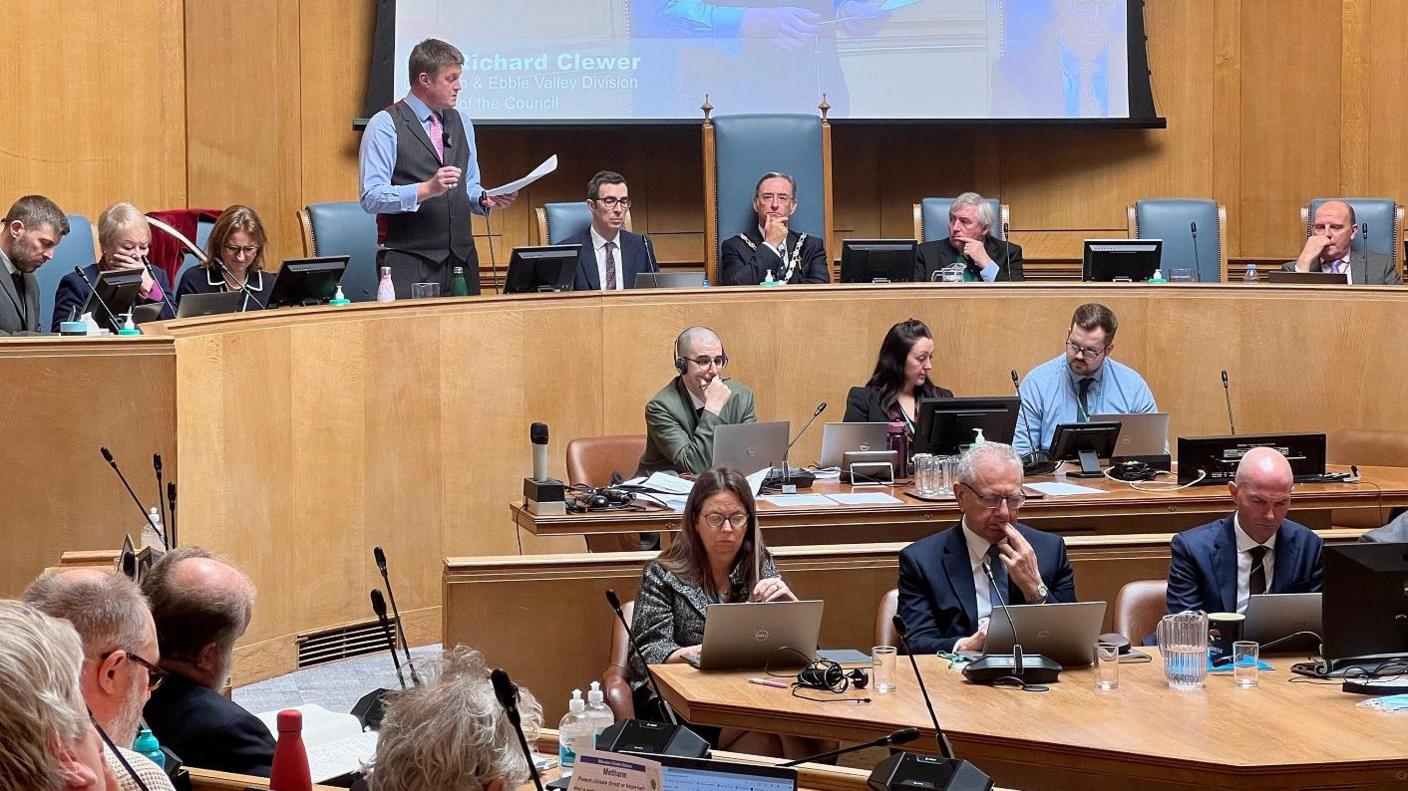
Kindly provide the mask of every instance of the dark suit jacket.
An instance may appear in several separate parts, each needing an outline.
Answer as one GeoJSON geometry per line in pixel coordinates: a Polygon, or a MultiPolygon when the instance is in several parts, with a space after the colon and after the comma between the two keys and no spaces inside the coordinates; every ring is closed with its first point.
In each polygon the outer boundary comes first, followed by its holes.
{"type": "MultiPolygon", "coordinates": [[[[772,271],[775,279],[781,280],[784,268],[778,255],[762,243],[762,238],[757,229],[754,228],[723,241],[720,262],[721,285],[758,285],[764,281],[768,271],[772,271]]],[[[822,238],[809,233],[800,250],[799,261],[788,283],[830,283],[829,267],[822,238]]],[[[786,246],[787,251],[795,251],[802,233],[789,229],[786,246]]]]}
{"type": "MultiPolygon", "coordinates": [[[[617,264],[618,278],[624,278],[624,288],[634,288],[636,274],[656,271],[651,262],[651,256],[646,247],[643,236],[627,232],[623,228],[618,235],[617,264]]],[[[581,244],[578,264],[573,287],[574,291],[601,290],[602,286],[598,272],[591,231],[588,229],[562,240],[560,244],[581,244]]]]}
{"type": "MultiPolygon", "coordinates": [[[[1187,610],[1201,610],[1205,612],[1237,612],[1237,551],[1233,518],[1229,517],[1181,532],[1172,539],[1166,606],[1168,612],[1175,613],[1187,610]]],[[[1275,549],[1272,583],[1267,593],[1290,593],[1319,592],[1322,588],[1321,557],[1322,540],[1307,528],[1290,520],[1284,520],[1278,532],[1275,549]]]]}
{"type": "Polygon", "coordinates": [[[26,334],[38,332],[39,312],[39,295],[40,287],[36,276],[32,273],[23,274],[24,293],[23,298],[17,293],[11,276],[0,265],[0,308],[0,335],[26,334]]]}
{"type": "MultiPolygon", "coordinates": [[[[889,422],[895,419],[887,414],[881,403],[880,388],[860,385],[849,389],[845,414],[843,418],[844,422],[889,422]]],[[[932,397],[953,398],[952,391],[935,385],[932,397]]]]}
{"type": "Polygon", "coordinates": [[[736,380],[726,382],[732,393],[718,416],[707,410],[697,416],[688,392],[678,375],[648,402],[645,408],[647,447],[641,458],[636,475],[640,476],[662,471],[701,473],[711,468],[714,434],[718,426],[755,422],[754,397],[751,391],[736,380]]]}
{"type": "MultiPolygon", "coordinates": [[[[1378,253],[1370,253],[1366,256],[1361,253],[1351,253],[1350,260],[1351,285],[1401,285],[1402,281],[1390,255],[1378,253]]],[[[1296,261],[1290,261],[1282,265],[1284,271],[1295,271],[1296,261]]],[[[1310,271],[1324,271],[1318,265],[1310,271]]]]}
{"type": "MultiPolygon", "coordinates": [[[[899,556],[898,612],[905,624],[910,650],[918,654],[952,651],[957,641],[976,632],[978,627],[976,591],[967,548],[960,523],[916,542],[903,549],[899,556]]],[[[1062,537],[1018,524],[1016,529],[1032,546],[1037,556],[1040,574],[1048,589],[1048,602],[1075,602],[1074,578],[1062,537]]],[[[1008,590],[1003,592],[1003,600],[1012,605],[1026,603],[1024,594],[1009,578],[1008,590]]]]}
{"type": "MultiPolygon", "coordinates": [[[[71,310],[77,319],[92,290],[90,284],[96,282],[100,272],[98,263],[84,267],[82,278],[77,272],[70,272],[62,278],[56,291],[50,331],[59,332],[61,322],[68,320],[71,310]]],[[[153,276],[166,298],[173,306],[177,298],[171,291],[165,271],[157,267],[152,267],[153,276]]],[[[144,299],[139,296],[136,304],[163,303],[160,315],[161,320],[175,318],[174,310],[161,299],[152,300],[144,299]]],[[[94,317],[100,326],[114,327],[99,306],[94,312],[94,317]]]]}
{"type": "MultiPolygon", "coordinates": [[[[179,300],[189,293],[220,293],[228,290],[222,273],[218,267],[192,266],[183,273],[177,288],[176,301],[179,309],[179,300]]],[[[272,291],[276,276],[268,272],[260,271],[251,274],[247,284],[259,303],[247,298],[244,303],[243,310],[259,310],[261,305],[267,306],[269,297],[272,291]]]]}
{"type": "MultiPolygon", "coordinates": [[[[919,282],[929,282],[939,270],[951,265],[962,255],[950,242],[948,238],[923,243],[917,247],[915,280],[919,282]]],[[[1006,243],[989,234],[984,241],[984,249],[999,268],[994,282],[1024,281],[1022,246],[1011,242],[1006,243]]],[[[980,270],[973,262],[968,262],[969,268],[976,277],[980,270]]]]}
{"type": "Polygon", "coordinates": [[[163,685],[153,692],[143,711],[144,717],[160,743],[174,751],[188,766],[267,777],[270,773],[275,742],[267,727],[252,714],[208,687],[198,684],[176,672],[171,672],[163,685]]]}

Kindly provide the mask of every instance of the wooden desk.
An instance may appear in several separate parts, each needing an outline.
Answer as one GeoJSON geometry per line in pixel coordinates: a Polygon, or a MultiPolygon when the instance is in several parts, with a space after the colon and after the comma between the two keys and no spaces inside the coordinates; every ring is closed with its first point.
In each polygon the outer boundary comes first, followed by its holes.
{"type": "MultiPolygon", "coordinates": [[[[998,782],[1017,788],[1059,791],[1097,788],[1208,789],[1402,788],[1408,777],[1408,718],[1355,708],[1363,697],[1340,692],[1338,686],[1288,681],[1290,658],[1271,658],[1278,670],[1263,674],[1259,688],[1239,689],[1228,675],[1211,676],[1204,690],[1178,693],[1167,688],[1155,649],[1152,663],[1120,665],[1120,689],[1104,693],[1094,689],[1092,669],[1067,670],[1046,694],[971,685],[944,660],[929,655],[918,659],[935,708],[957,754],[974,762],[998,782]]],[[[865,704],[823,704],[798,699],[785,690],[746,683],[756,672],[700,672],[686,665],[655,665],[661,691],[681,716],[700,724],[738,727],[859,742],[901,727],[917,727],[930,737],[910,745],[933,749],[933,730],[906,658],[900,667],[898,691],[865,704]]]]}
{"type": "MultiPolygon", "coordinates": [[[[1177,491],[1147,492],[1103,477],[1095,479],[1069,478],[1069,482],[1102,490],[1102,494],[1029,498],[1021,510],[1020,520],[1045,530],[1069,535],[1082,534],[1112,535],[1177,531],[1221,518],[1234,508],[1226,485],[1197,486],[1177,491]]],[[[759,523],[773,546],[906,541],[920,539],[961,518],[955,501],[925,502],[905,494],[908,486],[853,489],[860,492],[883,492],[903,501],[892,505],[833,505],[826,507],[781,507],[765,501],[759,502],[759,523]]],[[[1329,509],[1370,509],[1381,514],[1385,523],[1392,508],[1408,505],[1408,467],[1361,467],[1362,482],[1355,484],[1297,484],[1292,499],[1292,518],[1313,528],[1329,528],[1329,509]]],[[[539,536],[589,535],[679,530],[678,514],[670,511],[614,511],[556,516],[535,516],[518,503],[511,506],[511,516],[520,530],[539,536]]],[[[816,481],[811,494],[850,493],[854,487],[831,480],[816,481]]],[[[1053,476],[1039,476],[1028,483],[1054,480],[1053,476]]],[[[1331,471],[1348,471],[1348,467],[1331,465],[1331,471]]]]}

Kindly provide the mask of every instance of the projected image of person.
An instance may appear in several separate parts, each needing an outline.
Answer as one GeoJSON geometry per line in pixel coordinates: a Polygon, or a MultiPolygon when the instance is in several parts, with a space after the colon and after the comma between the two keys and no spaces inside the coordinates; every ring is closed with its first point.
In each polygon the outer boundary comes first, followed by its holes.
{"type": "Polygon", "coordinates": [[[702,0],[641,0],[631,3],[634,49],[648,58],[653,67],[641,74],[635,106],[654,115],[696,115],[707,93],[714,105],[732,112],[814,112],[825,93],[835,115],[849,114],[849,92],[838,54],[837,35],[858,38],[873,36],[890,19],[880,0],[728,0],[719,3],[702,0]]]}
{"type": "Polygon", "coordinates": [[[990,93],[992,114],[1001,117],[1064,117],[1073,118],[1128,117],[1128,53],[1126,0],[1011,0],[1003,18],[1003,50],[1008,53],[993,66],[990,93]]]}

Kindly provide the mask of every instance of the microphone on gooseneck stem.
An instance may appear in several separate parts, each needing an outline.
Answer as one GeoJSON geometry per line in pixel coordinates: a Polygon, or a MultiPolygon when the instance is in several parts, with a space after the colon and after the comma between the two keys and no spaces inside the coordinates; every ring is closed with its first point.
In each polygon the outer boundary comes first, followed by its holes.
{"type": "Polygon", "coordinates": [[[996,582],[991,569],[991,561],[985,557],[982,562],[982,567],[993,592],[1013,634],[1013,674],[1020,678],[1023,673],[1023,652],[1017,636],[1017,630],[1008,610],[1003,595],[996,582]]]}
{"type": "MultiPolygon", "coordinates": [[[[763,485],[779,485],[793,483],[789,462],[790,451],[795,444],[807,431],[819,415],[826,410],[828,403],[823,401],[815,409],[812,415],[785,448],[780,467],[780,477],[777,468],[771,469],[763,485]]],[[[807,473],[797,483],[801,488],[810,487],[816,478],[807,473]]]]}
{"type": "Polygon", "coordinates": [[[1361,233],[1363,237],[1363,253],[1362,258],[1364,266],[1364,278],[1367,282],[1368,276],[1368,271],[1367,266],[1369,254],[1369,226],[1367,222],[1361,224],[1361,233]]]}
{"type": "MultiPolygon", "coordinates": [[[[1052,473],[1060,463],[1050,460],[1048,454],[1040,450],[1038,443],[1039,436],[1033,436],[1033,431],[1030,423],[1024,423],[1023,431],[1028,442],[1029,452],[1021,457],[1024,475],[1042,475],[1052,473]]],[[[1016,395],[1019,399],[1019,416],[1026,408],[1020,389],[1020,379],[1016,370],[1011,368],[1010,374],[1016,395]]]]}
{"type": "MultiPolygon", "coordinates": [[[[253,300],[256,305],[262,310],[267,307],[255,294],[248,284],[248,274],[247,271],[245,280],[240,283],[238,290],[244,293],[246,298],[241,307],[241,312],[245,312],[249,300],[253,300]]],[[[227,282],[233,282],[235,278],[232,272],[217,255],[210,258],[210,260],[215,262],[220,268],[227,279],[227,282]]]]}
{"type": "Polygon", "coordinates": [[[653,251],[653,247],[647,234],[641,234],[647,252],[648,262],[651,272],[660,273],[658,262],[653,251]]]}
{"type": "Polygon", "coordinates": [[[901,647],[909,657],[913,671],[932,723],[935,729],[937,745],[943,758],[953,759],[954,755],[947,736],[939,723],[921,674],[914,654],[907,641],[907,628],[901,616],[897,614],[892,617],[892,623],[900,640],[901,647]]]}
{"type": "Polygon", "coordinates": [[[1200,255],[1198,247],[1197,234],[1197,226],[1195,221],[1190,221],[1190,231],[1192,239],[1192,244],[1195,261],[1194,273],[1195,277],[1195,281],[1201,281],[1200,259],[1200,255]]]}
{"type": "Polygon", "coordinates": [[[776,765],[780,767],[790,767],[802,764],[835,757],[873,747],[883,747],[908,743],[918,738],[919,734],[917,728],[905,727],[894,731],[877,739],[785,762],[776,765]]]}
{"type": "Polygon", "coordinates": [[[1236,437],[1235,424],[1233,418],[1233,412],[1230,400],[1230,388],[1228,372],[1225,369],[1221,371],[1221,380],[1224,391],[1228,417],[1230,434],[1236,437]]]}
{"type": "Polygon", "coordinates": [[[397,621],[399,637],[413,685],[418,687],[422,684],[409,651],[408,641],[405,632],[405,625],[399,614],[387,567],[386,556],[381,546],[375,546],[373,551],[375,561],[385,584],[387,595],[391,605],[392,612],[397,621]]]}
{"type": "Polygon", "coordinates": [[[397,641],[392,630],[387,614],[387,607],[385,599],[381,591],[373,588],[370,592],[370,598],[375,615],[386,639],[387,645],[391,654],[400,686],[403,690],[407,688],[397,647],[397,641]]]}
{"type": "Polygon", "coordinates": [[[163,461],[160,453],[153,453],[153,464],[157,485],[159,514],[161,514],[163,527],[165,529],[169,529],[169,516],[166,509],[166,503],[162,496],[162,494],[165,488],[163,478],[163,461]]]}
{"type": "Polygon", "coordinates": [[[629,623],[625,620],[620,600],[614,589],[607,589],[605,596],[620,622],[625,629],[629,646],[633,654],[640,662],[645,671],[646,681],[651,691],[660,702],[672,726],[678,726],[679,724],[674,712],[660,692],[647,663],[640,649],[629,623]]]}
{"type": "MultiPolygon", "coordinates": [[[[160,288],[160,284],[157,281],[155,270],[148,257],[142,256],[141,261],[148,275],[152,279],[155,286],[160,288]]],[[[162,300],[166,306],[174,316],[176,312],[176,307],[167,293],[167,289],[162,288],[162,300]]]]}
{"type": "MultiPolygon", "coordinates": [[[[351,710],[351,714],[357,718],[363,729],[379,730],[385,715],[385,699],[393,690],[382,687],[373,690],[360,698],[351,710]]],[[[407,687],[396,645],[396,641],[388,618],[386,602],[380,590],[372,589],[370,593],[371,604],[391,655],[400,687],[403,691],[407,687]]]]}
{"type": "Polygon", "coordinates": [[[122,326],[117,316],[106,303],[97,290],[95,285],[89,282],[83,272],[82,268],[74,265],[73,269],[80,277],[85,284],[89,286],[92,295],[107,314],[108,320],[111,327],[118,330],[122,326]]]}
{"type": "Polygon", "coordinates": [[[549,431],[548,426],[544,423],[532,423],[530,429],[530,439],[532,444],[533,462],[533,480],[541,482],[549,480],[548,473],[548,453],[549,431]]]}
{"type": "Polygon", "coordinates": [[[1006,269],[1008,277],[1008,282],[1013,282],[1013,278],[1010,266],[1011,261],[1010,250],[1010,232],[1009,223],[1004,221],[1001,225],[1004,245],[1004,268],[1006,269]]]}
{"type": "Polygon", "coordinates": [[[505,711],[516,733],[522,751],[537,791],[544,791],[542,782],[522,726],[520,713],[518,709],[518,689],[504,670],[497,668],[491,671],[490,678],[496,698],[505,711]]]}
{"type": "MultiPolygon", "coordinates": [[[[1022,685],[1052,683],[1058,681],[1062,666],[1053,660],[1038,654],[1024,656],[1015,625],[1003,596],[992,574],[990,562],[985,557],[982,566],[997,605],[1001,608],[1012,631],[1013,646],[1010,654],[991,653],[991,643],[983,657],[968,664],[963,670],[964,677],[973,683],[992,684],[1015,681],[1022,685]]],[[[990,626],[988,640],[992,640],[990,626]]]]}
{"type": "Polygon", "coordinates": [[[117,475],[119,479],[146,522],[150,525],[161,541],[164,547],[169,548],[169,543],[163,530],[154,523],[149,514],[133,490],[118,466],[112,453],[106,446],[101,446],[100,451],[104,459],[117,475]]]}
{"type": "Polygon", "coordinates": [[[173,542],[176,535],[176,524],[177,512],[176,508],[177,496],[177,489],[175,481],[168,481],[166,485],[166,493],[169,511],[169,521],[164,524],[168,535],[173,537],[173,542]]]}

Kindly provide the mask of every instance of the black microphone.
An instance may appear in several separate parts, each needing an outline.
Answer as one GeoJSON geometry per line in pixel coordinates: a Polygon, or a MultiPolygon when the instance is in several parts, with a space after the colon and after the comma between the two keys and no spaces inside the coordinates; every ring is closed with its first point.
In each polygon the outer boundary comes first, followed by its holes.
{"type": "Polygon", "coordinates": [[[769,485],[774,486],[794,483],[798,486],[804,488],[810,487],[815,482],[815,476],[800,470],[795,482],[788,462],[790,451],[795,444],[803,436],[819,415],[826,410],[828,403],[823,401],[815,409],[813,414],[786,447],[780,467],[775,467],[770,470],[764,481],[765,486],[769,485]]]}
{"type": "MultiPolygon", "coordinates": [[[[1031,425],[1025,424],[1024,431],[1030,450],[1021,456],[1024,476],[1051,474],[1060,465],[1060,461],[1052,461],[1047,453],[1041,450],[1038,444],[1039,436],[1033,436],[1031,425]]],[[[1020,380],[1016,370],[1011,368],[1010,375],[1014,386],[1014,390],[1019,399],[1019,407],[1025,408],[1026,404],[1022,399],[1020,388],[1020,380]]]]}
{"type": "MultiPolygon", "coordinates": [[[[238,290],[244,293],[246,298],[241,308],[241,312],[245,312],[248,301],[252,299],[261,310],[268,308],[255,294],[248,284],[248,271],[246,271],[246,279],[240,283],[238,290]]],[[[215,262],[221,269],[226,278],[226,283],[233,282],[235,278],[232,272],[223,262],[218,255],[210,257],[210,260],[215,262]]]]}
{"type": "Polygon", "coordinates": [[[873,747],[882,747],[908,743],[918,738],[919,732],[916,728],[906,727],[894,731],[882,737],[866,742],[849,746],[778,764],[779,767],[788,767],[838,756],[873,747]]]}
{"type": "Polygon", "coordinates": [[[401,619],[389,578],[386,557],[382,547],[374,546],[374,558],[384,582],[394,617],[396,618],[399,627],[400,640],[412,681],[414,686],[420,686],[421,682],[419,678],[409,651],[408,641],[406,637],[404,621],[401,619]]]}
{"type": "Polygon", "coordinates": [[[1233,419],[1233,412],[1230,400],[1230,389],[1228,372],[1225,369],[1221,371],[1221,379],[1224,392],[1228,415],[1230,434],[1236,437],[1235,425],[1233,419]]]}
{"type": "Polygon", "coordinates": [[[1004,268],[1006,269],[1008,277],[1008,282],[1013,282],[1012,272],[1010,266],[1011,262],[1010,251],[1009,224],[1003,221],[1001,225],[1004,245],[1004,268]]]}
{"type": "Polygon", "coordinates": [[[1368,278],[1368,271],[1367,266],[1369,254],[1369,226],[1367,222],[1360,225],[1363,238],[1363,255],[1362,257],[1363,263],[1364,278],[1366,282],[1368,278]]]}
{"type": "Polygon", "coordinates": [[[100,450],[103,457],[116,474],[147,523],[159,537],[164,546],[169,546],[164,531],[153,522],[150,515],[133,490],[118,466],[111,452],[106,446],[101,446],[100,450]]]}
{"type": "Polygon", "coordinates": [[[401,689],[407,688],[397,647],[397,641],[392,630],[387,614],[387,607],[385,599],[381,591],[373,588],[370,592],[370,597],[373,609],[384,634],[393,662],[401,689]]]}
{"type": "Polygon", "coordinates": [[[533,464],[533,480],[541,482],[549,480],[548,473],[548,451],[549,431],[546,423],[536,422],[530,425],[530,439],[532,444],[533,464]]]}
{"type": "MultiPolygon", "coordinates": [[[[165,488],[163,480],[163,461],[160,453],[153,453],[153,463],[158,491],[158,496],[159,512],[162,516],[163,532],[169,528],[168,515],[166,511],[166,504],[162,497],[162,493],[165,488]]],[[[166,540],[165,534],[162,537],[164,549],[169,551],[170,547],[166,540]]]]}
{"type": "Polygon", "coordinates": [[[1023,674],[1023,652],[1017,637],[1017,630],[1005,603],[1004,598],[996,582],[991,569],[991,561],[985,557],[982,562],[982,567],[995,597],[1008,623],[1013,636],[1013,673],[1020,678],[1023,674]]]}
{"type": "Polygon", "coordinates": [[[907,628],[900,614],[895,614],[892,618],[892,623],[900,640],[901,647],[910,659],[911,665],[932,723],[935,729],[937,745],[943,758],[954,759],[953,751],[946,734],[939,723],[921,674],[914,654],[910,649],[907,639],[907,628]]]}
{"type": "Polygon", "coordinates": [[[652,272],[661,273],[648,235],[642,234],[641,236],[646,249],[650,266],[652,272]]]}
{"type": "Polygon", "coordinates": [[[987,653],[981,658],[970,663],[963,669],[963,674],[971,683],[990,684],[1015,680],[1023,685],[1053,683],[1057,681],[1062,668],[1060,664],[1039,654],[1024,656],[1014,623],[1002,594],[992,574],[990,562],[985,558],[982,565],[997,604],[1001,608],[1012,631],[1013,647],[1010,655],[987,653]]]}
{"type": "MultiPolygon", "coordinates": [[[[155,270],[148,257],[144,256],[140,259],[144,267],[156,286],[160,287],[155,274],[155,270]]],[[[174,316],[176,312],[176,307],[167,293],[167,289],[162,287],[162,300],[174,316]]]]}
{"type": "Polygon", "coordinates": [[[675,726],[679,725],[678,719],[668,703],[660,692],[647,663],[637,643],[630,625],[626,621],[622,612],[620,599],[614,589],[607,589],[605,593],[606,598],[626,632],[628,643],[633,655],[640,661],[646,675],[646,681],[652,692],[660,702],[671,724],[675,726]]]}
{"type": "MultiPolygon", "coordinates": [[[[357,718],[363,729],[379,730],[385,714],[385,699],[393,690],[382,687],[373,690],[360,698],[351,710],[351,714],[357,718]]],[[[380,590],[372,589],[370,595],[373,610],[376,615],[392,657],[401,690],[406,689],[406,684],[396,646],[396,642],[387,614],[386,602],[380,590]]]]}
{"type": "Polygon", "coordinates": [[[490,678],[496,698],[505,711],[518,737],[519,743],[537,791],[544,791],[542,782],[522,726],[520,713],[518,709],[518,689],[504,669],[496,668],[491,671],[490,678]]]}
{"type": "Polygon", "coordinates": [[[1190,221],[1190,231],[1192,239],[1192,243],[1195,260],[1194,275],[1195,282],[1201,282],[1200,257],[1198,248],[1197,233],[1197,226],[1195,221],[1190,221]]]}
{"type": "Polygon", "coordinates": [[[89,286],[93,298],[96,299],[107,315],[108,323],[111,328],[115,331],[119,331],[122,325],[119,322],[117,317],[98,292],[94,284],[89,282],[83,272],[82,268],[74,265],[73,269],[80,277],[85,284],[89,286]]]}
{"type": "Polygon", "coordinates": [[[168,481],[166,487],[166,492],[169,510],[169,522],[165,523],[167,534],[175,537],[176,519],[177,514],[176,507],[177,496],[176,498],[177,487],[175,481],[168,481]]]}

